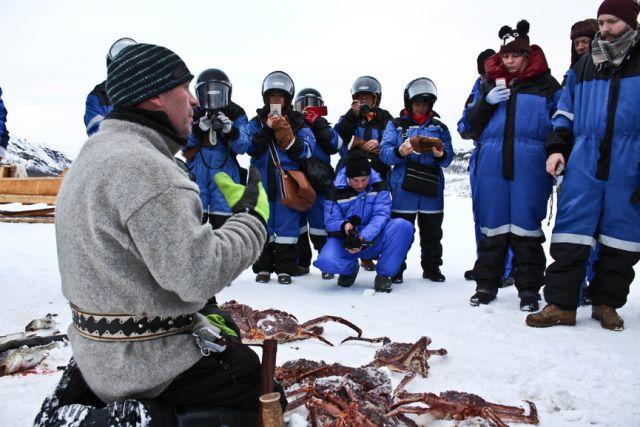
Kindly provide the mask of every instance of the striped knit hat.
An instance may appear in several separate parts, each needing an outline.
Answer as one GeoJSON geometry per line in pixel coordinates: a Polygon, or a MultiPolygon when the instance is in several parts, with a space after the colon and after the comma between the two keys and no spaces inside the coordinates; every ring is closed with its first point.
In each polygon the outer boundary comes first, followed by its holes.
{"type": "Polygon", "coordinates": [[[141,102],[189,81],[194,77],[180,57],[170,50],[161,46],[140,43],[126,47],[115,57],[108,67],[106,85],[107,95],[113,107],[120,107],[135,106],[141,102]]]}

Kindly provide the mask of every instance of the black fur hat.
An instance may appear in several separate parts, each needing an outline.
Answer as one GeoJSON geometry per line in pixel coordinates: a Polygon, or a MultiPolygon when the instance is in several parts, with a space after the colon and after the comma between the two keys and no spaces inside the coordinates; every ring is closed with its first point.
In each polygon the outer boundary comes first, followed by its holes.
{"type": "Polygon", "coordinates": [[[500,49],[500,54],[518,52],[530,52],[530,46],[528,34],[529,33],[530,25],[527,20],[522,20],[517,23],[515,30],[508,26],[503,26],[499,31],[499,37],[502,41],[502,45],[500,49]]]}

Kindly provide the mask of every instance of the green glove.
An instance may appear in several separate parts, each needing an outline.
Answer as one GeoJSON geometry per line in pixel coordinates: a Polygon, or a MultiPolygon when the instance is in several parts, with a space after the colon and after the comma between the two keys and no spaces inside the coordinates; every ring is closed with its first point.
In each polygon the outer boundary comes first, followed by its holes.
{"type": "Polygon", "coordinates": [[[262,184],[259,170],[255,166],[251,166],[249,170],[248,180],[246,187],[233,181],[229,175],[223,172],[217,173],[214,177],[215,183],[234,213],[247,212],[255,212],[267,224],[269,217],[269,204],[267,196],[262,184]]]}
{"type": "Polygon", "coordinates": [[[225,321],[223,317],[217,314],[212,314],[205,316],[211,324],[219,328],[223,332],[228,335],[233,337],[238,338],[236,332],[228,326],[227,326],[225,321]]]}

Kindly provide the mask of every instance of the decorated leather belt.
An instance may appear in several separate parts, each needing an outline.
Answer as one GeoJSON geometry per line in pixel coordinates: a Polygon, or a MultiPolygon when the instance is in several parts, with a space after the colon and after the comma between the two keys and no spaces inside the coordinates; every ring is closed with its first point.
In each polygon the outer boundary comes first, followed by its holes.
{"type": "Polygon", "coordinates": [[[195,322],[195,313],[175,316],[150,318],[142,316],[133,316],[126,314],[101,314],[85,312],[71,304],[73,325],[80,335],[86,338],[99,341],[139,341],[159,338],[184,332],[191,331],[195,322]]]}

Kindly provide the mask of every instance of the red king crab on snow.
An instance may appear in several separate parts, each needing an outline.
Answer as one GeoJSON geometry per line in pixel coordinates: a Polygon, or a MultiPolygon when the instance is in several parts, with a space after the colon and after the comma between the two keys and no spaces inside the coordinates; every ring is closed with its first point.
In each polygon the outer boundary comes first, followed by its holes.
{"type": "Polygon", "coordinates": [[[382,370],[373,366],[354,368],[341,365],[299,359],[287,362],[276,370],[276,379],[282,382],[289,398],[294,398],[286,410],[291,411],[303,405],[308,409],[311,425],[348,426],[391,426],[402,425],[417,426],[416,422],[406,415],[416,415],[429,414],[438,419],[460,421],[480,416],[490,425],[505,427],[507,422],[534,424],[539,423],[535,405],[529,401],[529,413],[525,416],[525,409],[488,402],[476,395],[462,392],[452,391],[443,392],[438,395],[431,393],[406,393],[401,383],[393,393],[390,377],[382,370]]]}
{"type": "Polygon", "coordinates": [[[316,318],[300,324],[297,318],[292,314],[275,309],[256,310],[249,306],[230,300],[219,307],[228,312],[240,329],[242,342],[246,344],[260,344],[266,339],[275,339],[280,343],[315,338],[333,347],[333,344],[321,336],[323,329],[321,325],[330,321],[340,323],[352,329],[361,337],[362,333],[361,329],[349,321],[341,317],[327,315],[316,318]]]}

